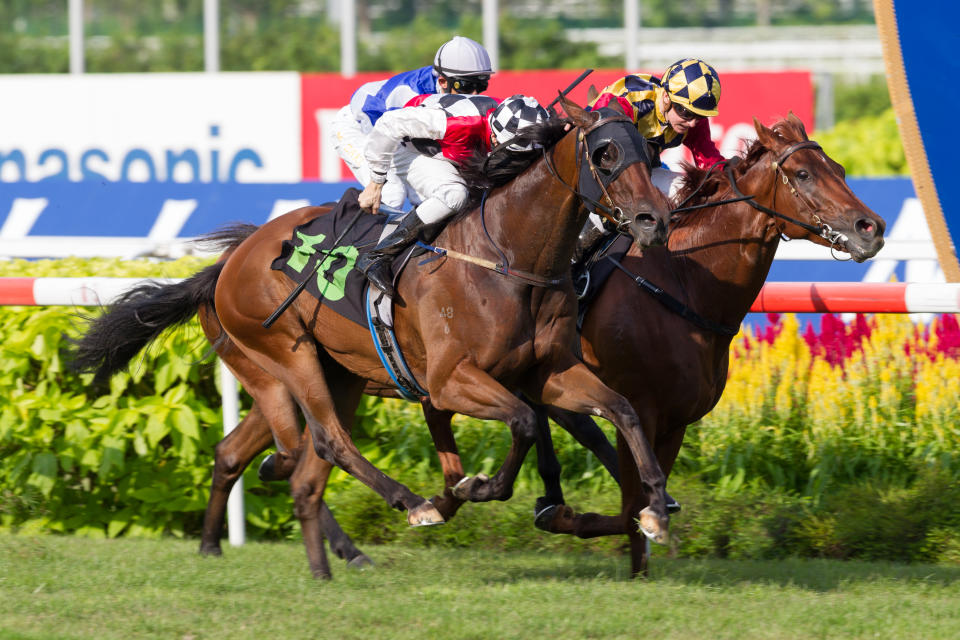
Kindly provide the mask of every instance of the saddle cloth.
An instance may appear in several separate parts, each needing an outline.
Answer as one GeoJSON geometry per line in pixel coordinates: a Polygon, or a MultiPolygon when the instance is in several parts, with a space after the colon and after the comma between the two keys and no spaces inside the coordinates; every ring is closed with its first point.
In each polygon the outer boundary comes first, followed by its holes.
{"type": "Polygon", "coordinates": [[[281,271],[298,284],[309,278],[306,291],[340,315],[364,327],[368,326],[363,292],[367,281],[365,275],[353,268],[361,253],[374,247],[380,239],[387,221],[385,216],[360,213],[358,201],[359,191],[351,187],[343,196],[330,212],[313,219],[295,228],[291,239],[283,241],[280,255],[271,264],[271,269],[281,271]],[[356,220],[335,248],[333,243],[356,216],[356,220]]]}

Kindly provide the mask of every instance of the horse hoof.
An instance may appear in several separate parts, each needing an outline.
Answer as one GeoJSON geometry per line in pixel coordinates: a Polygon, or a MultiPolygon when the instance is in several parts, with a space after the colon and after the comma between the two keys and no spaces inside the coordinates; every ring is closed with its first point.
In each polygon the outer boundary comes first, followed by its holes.
{"type": "Polygon", "coordinates": [[[669,538],[669,517],[665,516],[661,517],[648,506],[641,510],[638,522],[640,531],[649,539],[653,542],[659,544],[666,544],[669,538]]]}
{"type": "Polygon", "coordinates": [[[206,556],[218,557],[222,556],[222,548],[218,545],[201,545],[200,550],[199,549],[201,555],[206,556]]]}
{"type": "Polygon", "coordinates": [[[371,558],[362,553],[347,562],[348,569],[363,570],[374,567],[374,563],[371,558]]]}
{"type": "Polygon", "coordinates": [[[264,458],[259,467],[257,473],[260,480],[264,482],[269,482],[276,479],[276,463],[275,454],[272,453],[264,458]]]}
{"type": "Polygon", "coordinates": [[[534,513],[534,523],[536,528],[545,531],[550,532],[550,525],[556,512],[560,505],[550,505],[534,513]]]}
{"type": "Polygon", "coordinates": [[[419,506],[408,511],[408,525],[415,527],[442,524],[446,521],[432,503],[426,501],[419,506]]]}
{"type": "Polygon", "coordinates": [[[669,494],[665,492],[666,502],[666,510],[668,515],[671,514],[677,513],[681,511],[681,506],[676,499],[669,494]]]}
{"type": "Polygon", "coordinates": [[[489,481],[489,477],[481,472],[474,477],[466,476],[459,481],[451,490],[454,496],[460,500],[467,501],[471,501],[471,497],[474,489],[477,484],[483,484],[489,481]]]}

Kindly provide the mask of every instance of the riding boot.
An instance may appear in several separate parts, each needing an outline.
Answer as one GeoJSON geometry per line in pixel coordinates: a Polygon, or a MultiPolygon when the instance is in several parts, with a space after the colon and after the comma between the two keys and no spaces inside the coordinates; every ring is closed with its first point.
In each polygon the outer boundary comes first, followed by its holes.
{"type": "Polygon", "coordinates": [[[376,247],[359,258],[355,266],[375,285],[389,296],[394,297],[395,293],[392,284],[393,277],[390,259],[397,255],[413,242],[426,225],[413,210],[402,219],[395,230],[382,239],[376,247]]]}
{"type": "Polygon", "coordinates": [[[571,263],[578,266],[592,251],[607,234],[606,230],[602,228],[598,228],[592,221],[587,220],[579,235],[577,243],[571,263]]]}

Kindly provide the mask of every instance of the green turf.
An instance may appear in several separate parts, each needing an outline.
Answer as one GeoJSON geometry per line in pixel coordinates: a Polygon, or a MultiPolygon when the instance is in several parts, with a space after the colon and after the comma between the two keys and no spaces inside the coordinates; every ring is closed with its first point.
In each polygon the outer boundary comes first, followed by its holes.
{"type": "Polygon", "coordinates": [[[491,639],[510,638],[897,638],[960,638],[960,572],[959,568],[829,561],[699,561],[656,558],[649,580],[629,580],[626,558],[609,555],[414,549],[392,546],[366,548],[378,565],[366,571],[350,570],[333,557],[333,582],[317,581],[309,576],[302,547],[295,543],[250,543],[241,548],[226,547],[222,558],[201,558],[195,540],[96,540],[74,537],[0,535],[0,638],[165,638],[188,640],[211,638],[333,638],[340,639],[419,638],[491,639]]]}

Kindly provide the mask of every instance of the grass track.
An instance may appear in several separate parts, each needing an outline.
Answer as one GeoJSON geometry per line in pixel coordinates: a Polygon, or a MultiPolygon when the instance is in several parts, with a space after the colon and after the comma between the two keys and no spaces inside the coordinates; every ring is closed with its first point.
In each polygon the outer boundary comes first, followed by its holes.
{"type": "Polygon", "coordinates": [[[30,639],[65,638],[167,638],[181,640],[265,638],[397,639],[620,638],[895,638],[960,639],[960,568],[825,561],[699,561],[656,558],[650,580],[629,580],[626,558],[597,554],[498,553],[469,550],[424,550],[390,546],[366,548],[378,566],[362,572],[350,570],[333,557],[334,581],[322,582],[309,578],[302,546],[297,543],[250,543],[239,549],[226,547],[223,558],[201,558],[194,540],[97,540],[75,537],[0,535],[0,638],[30,639]]]}

